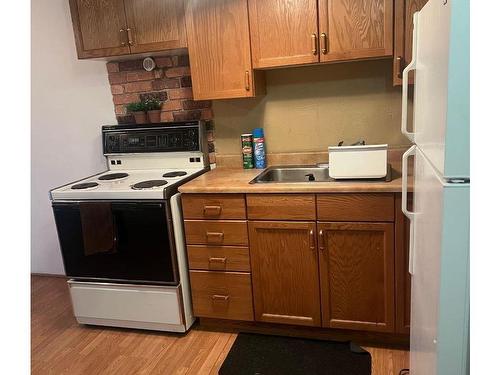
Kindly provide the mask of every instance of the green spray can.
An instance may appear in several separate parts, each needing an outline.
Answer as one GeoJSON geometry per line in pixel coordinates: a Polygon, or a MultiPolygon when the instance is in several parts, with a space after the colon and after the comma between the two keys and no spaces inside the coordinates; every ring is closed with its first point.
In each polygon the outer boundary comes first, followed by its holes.
{"type": "Polygon", "coordinates": [[[242,156],[243,164],[243,168],[246,169],[250,169],[254,168],[253,161],[253,138],[252,134],[242,134],[241,137],[242,156]]]}

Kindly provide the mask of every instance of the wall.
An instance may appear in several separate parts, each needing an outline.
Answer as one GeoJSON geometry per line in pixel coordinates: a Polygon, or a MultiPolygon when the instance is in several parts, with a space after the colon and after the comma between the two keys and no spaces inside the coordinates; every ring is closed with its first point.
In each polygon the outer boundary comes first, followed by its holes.
{"type": "Polygon", "coordinates": [[[392,87],[392,59],[354,62],[316,66],[279,69],[266,72],[267,88],[267,95],[253,99],[213,101],[213,105],[217,154],[240,154],[240,134],[251,131],[254,127],[264,127],[268,152],[326,151],[329,145],[335,145],[343,139],[348,144],[364,138],[368,143],[387,143],[393,145],[408,144],[400,132],[401,104],[401,87],[392,87]]]}
{"type": "Polygon", "coordinates": [[[105,170],[105,162],[102,154],[100,127],[104,124],[116,123],[111,95],[108,83],[105,61],[77,61],[68,2],[67,0],[32,0],[32,129],[31,197],[32,201],[31,232],[31,266],[34,273],[64,274],[55,227],[48,195],[50,189],[77,179],[105,170]]]}
{"type": "MultiPolygon", "coordinates": [[[[156,68],[151,71],[144,70],[142,65],[143,59],[134,58],[118,61],[112,61],[107,64],[108,76],[110,87],[113,97],[114,107],[118,123],[134,123],[134,117],[126,111],[127,104],[152,98],[159,99],[162,103],[161,122],[196,120],[202,119],[207,121],[211,120],[213,116],[211,107],[212,103],[206,100],[194,101],[193,96],[188,56],[184,54],[179,55],[159,56],[154,57],[156,68]]],[[[213,139],[212,122],[207,122],[207,133],[210,163],[215,163],[215,156],[213,139]]]]}

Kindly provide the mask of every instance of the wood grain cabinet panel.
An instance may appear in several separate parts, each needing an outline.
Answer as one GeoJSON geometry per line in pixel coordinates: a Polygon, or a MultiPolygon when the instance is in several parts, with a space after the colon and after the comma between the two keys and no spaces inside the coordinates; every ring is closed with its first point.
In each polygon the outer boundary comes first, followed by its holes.
{"type": "Polygon", "coordinates": [[[319,62],[318,45],[317,0],[248,0],[253,68],[263,68],[319,62]]]}
{"type": "Polygon", "coordinates": [[[214,99],[248,97],[254,96],[258,93],[261,81],[253,74],[251,58],[247,0],[187,0],[186,9],[186,27],[194,98],[198,100],[203,99],[214,99]]]}
{"type": "Polygon", "coordinates": [[[127,24],[125,10],[123,4],[123,0],[69,0],[78,58],[87,58],[126,54],[130,53],[127,37],[127,24]]]}
{"type": "Polygon", "coordinates": [[[327,221],[394,221],[394,193],[362,193],[358,194],[346,193],[339,193],[337,194],[317,194],[317,201],[318,220],[327,221]]]}
{"type": "Polygon", "coordinates": [[[246,199],[247,199],[248,215],[248,219],[267,220],[316,220],[316,202],[314,194],[247,194],[246,199]]]}
{"type": "MultiPolygon", "coordinates": [[[[409,335],[410,331],[411,305],[411,276],[409,272],[409,250],[410,228],[410,222],[404,215],[401,210],[401,195],[396,195],[396,210],[395,233],[395,283],[396,305],[396,312],[395,328],[396,332],[409,335]]],[[[409,210],[413,210],[412,206],[413,202],[413,195],[408,195],[408,206],[409,210]]]]}
{"type": "Polygon", "coordinates": [[[188,245],[187,249],[189,264],[189,269],[199,270],[222,271],[233,271],[250,272],[250,266],[249,249],[246,247],[223,246],[188,245]]]}
{"type": "Polygon", "coordinates": [[[391,56],[393,51],[393,0],[318,0],[319,14],[320,47],[321,51],[320,58],[322,62],[391,56]]]}
{"type": "Polygon", "coordinates": [[[198,317],[204,317],[251,321],[254,320],[252,296],[252,290],[250,274],[246,273],[234,273],[202,271],[196,271],[190,270],[190,281],[194,315],[198,317]]]}
{"type": "Polygon", "coordinates": [[[184,0],[124,0],[130,39],[131,42],[130,47],[132,53],[148,52],[187,47],[184,18],[184,0]]]}
{"type": "Polygon", "coordinates": [[[248,244],[247,221],[232,221],[214,220],[210,221],[196,220],[184,220],[186,242],[189,245],[203,244],[220,246],[224,245],[247,246],[248,244]]]}
{"type": "MultiPolygon", "coordinates": [[[[393,79],[394,85],[401,85],[402,81],[402,71],[410,62],[412,58],[413,19],[413,14],[417,11],[421,10],[428,0],[395,0],[394,19],[394,55],[393,68],[394,74],[393,79]]],[[[409,83],[413,83],[413,75],[410,71],[409,79],[409,83]]]]}
{"type": "Polygon", "coordinates": [[[184,218],[189,219],[246,219],[246,211],[245,198],[243,194],[182,194],[182,205],[184,218]]]}
{"type": "Polygon", "coordinates": [[[322,322],[324,327],[385,332],[392,332],[394,328],[394,236],[393,224],[389,223],[318,223],[319,239],[321,290],[322,322]]]}
{"type": "Polygon", "coordinates": [[[315,236],[316,224],[308,222],[248,222],[250,241],[250,251],[255,312],[255,320],[266,322],[292,324],[308,326],[321,326],[318,260],[315,236]]]}

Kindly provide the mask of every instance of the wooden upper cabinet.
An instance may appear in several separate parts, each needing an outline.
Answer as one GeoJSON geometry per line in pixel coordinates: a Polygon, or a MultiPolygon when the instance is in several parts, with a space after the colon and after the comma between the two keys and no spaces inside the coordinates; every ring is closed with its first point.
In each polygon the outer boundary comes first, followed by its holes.
{"type": "Polygon", "coordinates": [[[319,12],[320,56],[322,62],[391,56],[393,51],[393,0],[318,0],[319,12]]]}
{"type": "MultiPolygon", "coordinates": [[[[401,85],[402,81],[402,70],[408,65],[412,58],[413,19],[413,14],[417,11],[421,10],[428,0],[395,0],[394,33],[394,77],[393,79],[394,85],[401,85]]],[[[409,75],[409,82],[412,83],[412,75],[409,75]]]]}
{"type": "Polygon", "coordinates": [[[318,267],[318,255],[316,247],[316,224],[312,222],[257,222],[248,222],[250,245],[250,252],[255,315],[257,321],[313,326],[321,326],[319,282],[318,267]]]}
{"type": "Polygon", "coordinates": [[[394,328],[394,232],[392,223],[318,223],[319,239],[322,321],[324,327],[385,332],[392,332],[394,328]]]}
{"type": "Polygon", "coordinates": [[[247,1],[243,0],[188,0],[186,6],[186,25],[194,98],[198,100],[203,99],[213,99],[251,97],[257,95],[259,82],[255,79],[252,69],[251,59],[247,1]]]}
{"type": "Polygon", "coordinates": [[[128,54],[130,53],[126,31],[127,26],[125,10],[123,4],[123,0],[70,0],[70,9],[72,18],[78,57],[83,58],[101,57],[106,56],[128,54]]]}
{"type": "Polygon", "coordinates": [[[187,43],[185,34],[184,13],[184,0],[124,0],[128,27],[128,35],[130,39],[130,48],[132,53],[138,53],[187,47],[187,43]]]}
{"type": "Polygon", "coordinates": [[[314,63],[319,61],[318,48],[317,5],[317,0],[274,0],[270,1],[254,0],[248,0],[250,27],[252,46],[252,56],[254,68],[265,68],[279,66],[314,63]]]}

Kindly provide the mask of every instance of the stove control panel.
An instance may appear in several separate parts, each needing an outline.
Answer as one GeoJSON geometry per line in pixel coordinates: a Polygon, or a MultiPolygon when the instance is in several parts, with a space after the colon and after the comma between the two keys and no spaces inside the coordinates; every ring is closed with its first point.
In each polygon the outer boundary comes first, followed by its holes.
{"type": "Polygon", "coordinates": [[[163,125],[129,125],[103,126],[103,144],[104,154],[142,153],[163,152],[189,152],[202,151],[202,135],[204,132],[204,124],[201,120],[196,122],[166,123],[163,125]]]}

